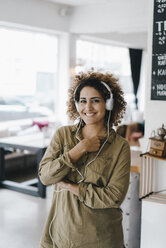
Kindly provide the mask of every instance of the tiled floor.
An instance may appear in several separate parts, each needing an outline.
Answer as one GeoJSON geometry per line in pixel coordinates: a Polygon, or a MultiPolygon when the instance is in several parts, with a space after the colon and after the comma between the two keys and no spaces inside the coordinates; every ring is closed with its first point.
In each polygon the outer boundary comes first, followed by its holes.
{"type": "Polygon", "coordinates": [[[47,195],[46,199],[42,199],[38,197],[35,197],[9,190],[0,188],[0,248],[39,248],[39,242],[44,224],[46,220],[51,203],[53,187],[51,186],[47,188],[47,195]]]}

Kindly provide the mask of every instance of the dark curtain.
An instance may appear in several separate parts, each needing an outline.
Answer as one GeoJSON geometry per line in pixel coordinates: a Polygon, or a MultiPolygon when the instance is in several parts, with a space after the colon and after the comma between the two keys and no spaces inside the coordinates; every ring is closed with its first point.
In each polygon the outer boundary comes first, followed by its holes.
{"type": "Polygon", "coordinates": [[[129,51],[130,59],[131,70],[132,78],[134,89],[135,98],[136,108],[138,108],[138,104],[137,106],[138,101],[137,96],[137,92],[139,84],[140,78],[141,65],[142,57],[142,50],[140,49],[131,49],[130,47],[129,51]]]}

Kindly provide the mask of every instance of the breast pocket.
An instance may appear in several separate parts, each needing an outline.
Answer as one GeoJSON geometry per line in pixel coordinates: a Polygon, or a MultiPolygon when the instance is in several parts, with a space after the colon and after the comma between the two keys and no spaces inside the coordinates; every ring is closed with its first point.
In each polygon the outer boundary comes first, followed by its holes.
{"type": "Polygon", "coordinates": [[[99,157],[87,167],[86,183],[87,182],[89,182],[101,187],[107,185],[111,175],[113,167],[112,163],[112,159],[111,157],[107,158],[103,156],[101,156],[99,157]]]}

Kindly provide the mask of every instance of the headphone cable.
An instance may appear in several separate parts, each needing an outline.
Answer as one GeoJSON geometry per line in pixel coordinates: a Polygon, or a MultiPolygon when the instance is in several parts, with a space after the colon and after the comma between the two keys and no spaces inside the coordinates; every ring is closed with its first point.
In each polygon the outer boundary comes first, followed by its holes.
{"type": "Polygon", "coordinates": [[[106,139],[99,150],[96,155],[92,160],[88,162],[86,166],[85,165],[84,175],[82,175],[80,171],[77,169],[76,169],[78,173],[79,173],[82,178],[81,180],[76,183],[80,183],[84,181],[86,176],[87,171],[87,167],[93,162],[94,162],[99,155],[104,146],[108,140],[109,138],[109,133],[110,125],[109,125],[110,123],[111,111],[109,111],[109,114],[107,122],[107,137],[106,139]]]}

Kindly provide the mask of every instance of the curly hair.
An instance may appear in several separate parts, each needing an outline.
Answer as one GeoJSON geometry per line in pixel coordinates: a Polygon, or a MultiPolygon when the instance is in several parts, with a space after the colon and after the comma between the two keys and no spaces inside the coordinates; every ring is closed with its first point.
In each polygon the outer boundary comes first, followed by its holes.
{"type": "MultiPolygon", "coordinates": [[[[80,72],[79,74],[75,75],[72,86],[68,89],[69,99],[67,103],[68,108],[67,113],[69,117],[71,120],[75,120],[79,118],[79,114],[76,108],[75,104],[75,100],[79,102],[80,93],[81,89],[85,87],[85,86],[89,86],[94,88],[100,93],[104,100],[105,101],[111,96],[106,88],[102,83],[101,85],[101,81],[105,82],[110,88],[112,92],[114,100],[114,105],[113,109],[111,113],[110,124],[110,126],[117,126],[121,123],[121,119],[123,118],[126,108],[126,103],[124,99],[124,94],[119,84],[118,83],[118,79],[114,77],[114,75],[108,72],[106,73],[102,73],[98,71],[96,73],[93,69],[89,71],[85,73],[86,72],[80,72]]],[[[106,123],[108,116],[109,111],[106,110],[105,120],[105,124],[106,123]]]]}

